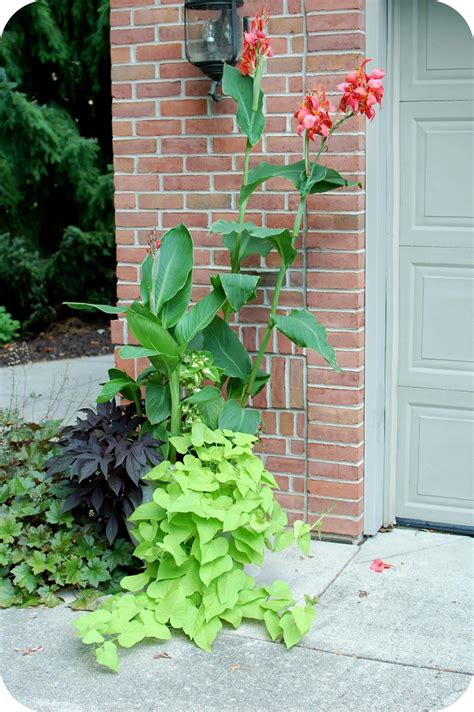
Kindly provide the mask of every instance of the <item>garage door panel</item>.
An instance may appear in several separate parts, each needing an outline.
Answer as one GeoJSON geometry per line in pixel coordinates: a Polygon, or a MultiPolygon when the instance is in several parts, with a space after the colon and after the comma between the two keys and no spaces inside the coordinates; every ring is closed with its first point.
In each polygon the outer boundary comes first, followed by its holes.
{"type": "Polygon", "coordinates": [[[405,39],[401,56],[401,70],[402,76],[401,101],[415,101],[435,98],[441,101],[449,99],[464,99],[472,97],[474,93],[472,82],[474,78],[474,50],[471,33],[467,24],[460,14],[442,3],[431,0],[400,0],[401,8],[401,36],[405,39]]]}
{"type": "Polygon", "coordinates": [[[400,12],[401,99],[399,104],[400,178],[397,324],[398,352],[397,395],[398,399],[396,517],[448,525],[473,526],[474,444],[474,43],[467,24],[453,8],[435,0],[395,0],[395,9],[400,12]]]}
{"type": "Polygon", "coordinates": [[[400,251],[400,338],[399,385],[406,386],[474,391],[474,326],[472,306],[474,291],[474,251],[465,249],[419,248],[402,247],[400,251]]]}
{"type": "Polygon", "coordinates": [[[474,479],[473,463],[474,459],[474,397],[470,394],[412,388],[399,388],[399,451],[401,459],[397,487],[397,514],[399,518],[417,519],[461,525],[474,525],[473,515],[474,479]]]}
{"type": "Polygon", "coordinates": [[[448,105],[437,105],[435,109],[432,102],[406,103],[401,108],[400,131],[401,157],[400,170],[402,190],[401,194],[400,235],[402,245],[467,247],[473,245],[474,217],[474,119],[470,102],[453,102],[448,105]]]}

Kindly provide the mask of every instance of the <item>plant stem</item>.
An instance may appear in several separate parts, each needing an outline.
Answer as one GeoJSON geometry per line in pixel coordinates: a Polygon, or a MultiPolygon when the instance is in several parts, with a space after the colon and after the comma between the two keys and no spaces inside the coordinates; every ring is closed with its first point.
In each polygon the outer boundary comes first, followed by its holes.
{"type": "MultiPolygon", "coordinates": [[[[177,369],[169,375],[169,381],[171,400],[171,413],[170,426],[171,436],[176,436],[180,434],[181,430],[181,415],[180,394],[179,375],[177,369]]],[[[176,458],[176,452],[173,446],[170,443],[169,454],[169,458],[171,462],[175,462],[176,458]]]]}
{"type": "MultiPolygon", "coordinates": [[[[250,156],[252,148],[249,139],[247,141],[244,158],[244,166],[243,173],[242,188],[248,185],[250,156]]],[[[236,240],[236,247],[231,267],[233,273],[238,273],[240,268],[241,233],[238,233],[236,240]]],[[[248,198],[240,203],[239,212],[239,224],[243,224],[245,220],[245,214],[248,201],[248,198]]]]}
{"type": "Polygon", "coordinates": [[[306,207],[306,197],[301,197],[300,203],[298,209],[295,219],[294,225],[292,233],[294,239],[296,240],[299,234],[306,207]]]}
{"type": "Polygon", "coordinates": [[[309,136],[308,131],[305,132],[304,151],[305,171],[307,176],[309,177],[311,173],[310,159],[309,150],[309,136]]]}
{"type": "Polygon", "coordinates": [[[246,406],[251,393],[269,340],[274,327],[273,321],[279,304],[280,293],[285,277],[287,269],[286,265],[282,261],[275,286],[269,318],[269,321],[249,377],[247,385],[241,400],[241,405],[246,406]]]}

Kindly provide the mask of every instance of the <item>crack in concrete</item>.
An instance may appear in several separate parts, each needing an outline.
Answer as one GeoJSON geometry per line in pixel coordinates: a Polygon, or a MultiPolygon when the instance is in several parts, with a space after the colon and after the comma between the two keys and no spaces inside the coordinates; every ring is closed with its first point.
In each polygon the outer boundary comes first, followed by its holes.
{"type": "MultiPolygon", "coordinates": [[[[429,670],[451,674],[459,674],[470,677],[474,674],[472,671],[450,668],[445,668],[423,664],[410,663],[361,654],[351,653],[315,647],[302,643],[295,646],[302,649],[314,652],[319,652],[325,654],[348,658],[354,661],[359,660],[365,660],[404,667],[429,670]]],[[[230,632],[221,632],[222,637],[240,638],[262,642],[271,645],[281,645],[281,643],[242,632],[238,636],[230,632]]]]}
{"type": "MultiPolygon", "coordinates": [[[[435,548],[439,548],[462,543],[458,540],[441,543],[433,544],[415,549],[396,553],[392,555],[387,553],[385,556],[387,559],[391,559],[412,554],[413,554],[435,548]]],[[[363,559],[357,562],[359,564],[372,562],[372,556],[367,559],[363,559]]],[[[362,546],[361,549],[362,552],[362,546]]]]}

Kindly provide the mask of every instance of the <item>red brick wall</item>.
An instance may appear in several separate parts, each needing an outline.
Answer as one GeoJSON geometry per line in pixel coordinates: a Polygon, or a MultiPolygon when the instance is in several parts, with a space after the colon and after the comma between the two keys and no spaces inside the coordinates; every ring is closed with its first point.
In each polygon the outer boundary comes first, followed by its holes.
{"type": "MultiPolygon", "coordinates": [[[[208,234],[208,226],[218,218],[235,218],[244,143],[236,131],[233,100],[227,99],[216,105],[207,96],[210,82],[183,58],[183,0],[111,0],[111,25],[117,244],[118,299],[125,302],[138,296],[138,266],[144,256],[146,240],[153,226],[163,231],[184,220],[196,243],[195,296],[205,293],[211,275],[227,264],[227,253],[216,236],[208,234]]],[[[306,354],[275,333],[272,346],[272,383],[254,402],[265,411],[266,434],[262,445],[269,467],[277,476],[281,490],[280,499],[292,518],[307,514],[310,522],[320,512],[332,509],[324,521],[324,532],[359,537],[363,529],[364,244],[364,191],[351,189],[313,197],[308,204],[305,233],[282,296],[284,307],[309,307],[327,328],[344,372],[335,374],[315,353],[306,354]]],[[[343,75],[356,66],[365,49],[363,0],[272,0],[266,4],[271,10],[270,32],[275,55],[269,63],[265,82],[267,129],[264,140],[254,151],[252,162],[300,158],[302,147],[291,118],[304,90],[324,81],[332,93],[343,75]]],[[[352,119],[332,140],[323,162],[355,180],[364,180],[364,121],[352,119]]],[[[291,226],[298,198],[275,180],[251,199],[247,218],[270,227],[291,226]]],[[[272,255],[260,267],[269,285],[255,303],[243,310],[239,331],[251,352],[262,335],[272,293],[276,257],[272,255]]],[[[128,342],[124,322],[113,323],[113,337],[116,345],[128,342]]],[[[247,2],[249,14],[262,7],[263,2],[247,2]]]]}

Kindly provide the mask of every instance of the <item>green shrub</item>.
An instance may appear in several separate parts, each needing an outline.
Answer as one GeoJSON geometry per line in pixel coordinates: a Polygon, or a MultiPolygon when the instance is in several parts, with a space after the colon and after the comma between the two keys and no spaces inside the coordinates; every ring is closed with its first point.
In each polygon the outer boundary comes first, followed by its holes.
{"type": "Polygon", "coordinates": [[[18,330],[20,326],[20,323],[12,318],[10,314],[6,310],[4,306],[0,306],[0,345],[10,343],[14,338],[18,336],[18,330]]]}
{"type": "Polygon", "coordinates": [[[9,233],[0,235],[0,302],[4,304],[7,310],[21,322],[24,329],[28,329],[32,326],[39,327],[50,322],[54,312],[48,307],[48,299],[46,279],[46,272],[47,260],[41,258],[38,251],[30,246],[26,238],[12,237],[9,233]]]}
{"type": "Polygon", "coordinates": [[[106,592],[115,591],[131,560],[131,543],[117,539],[112,547],[108,547],[103,530],[94,519],[74,520],[71,514],[63,512],[63,504],[69,493],[68,486],[59,480],[46,481],[42,471],[46,458],[55,451],[54,439],[58,431],[58,422],[47,422],[41,425],[23,423],[17,418],[0,412],[0,607],[43,604],[52,607],[62,602],[57,592],[64,586],[72,586],[83,597],[89,597],[90,589],[100,587],[106,592]]]}
{"type": "Polygon", "coordinates": [[[0,42],[0,243],[7,241],[12,259],[4,260],[0,244],[0,303],[29,330],[42,328],[57,316],[57,306],[74,292],[85,295],[92,300],[114,298],[115,276],[109,25],[109,0],[42,0],[26,7],[8,22],[0,42]]]}
{"type": "Polygon", "coordinates": [[[251,452],[256,438],[250,435],[225,431],[211,431],[201,423],[194,423],[191,434],[172,438],[173,445],[184,460],[175,464],[165,461],[151,470],[145,478],[156,486],[152,501],[137,508],[130,518],[136,527],[133,532],[138,544],[134,554],[144,562],[144,569],[141,573],[123,578],[121,585],[129,594],[119,594],[104,601],[98,611],[80,618],[74,624],[83,642],[96,645],[96,660],[114,670],[119,670],[116,644],[128,648],[145,638],[170,639],[170,628],[180,629],[200,647],[209,651],[224,622],[238,628],[244,618],[263,621],[272,640],[282,637],[287,647],[295,645],[310,628],[314,615],[315,601],[306,596],[302,603],[296,603],[286,582],[280,581],[258,586],[254,578],[244,572],[246,564],[262,565],[265,547],[279,551],[296,541],[305,554],[309,553],[311,525],[296,521],[293,530],[285,529],[288,517],[273,497],[272,488],[277,486],[273,476],[264,469],[262,460],[251,452]]]}

